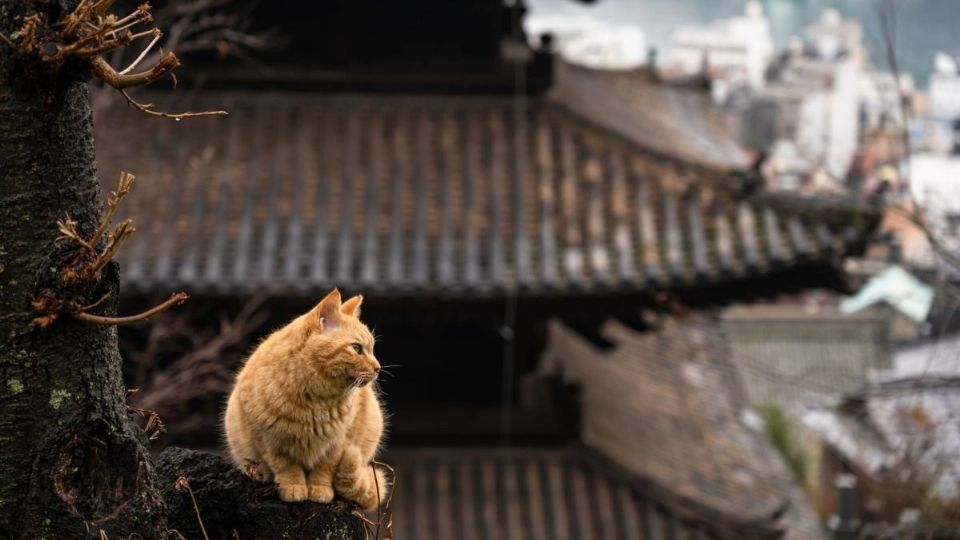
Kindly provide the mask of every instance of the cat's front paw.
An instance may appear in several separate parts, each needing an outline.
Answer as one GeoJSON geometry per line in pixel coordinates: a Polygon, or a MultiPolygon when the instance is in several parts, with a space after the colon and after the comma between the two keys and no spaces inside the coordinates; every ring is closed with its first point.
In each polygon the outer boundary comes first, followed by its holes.
{"type": "Polygon", "coordinates": [[[300,484],[278,484],[277,489],[278,495],[281,500],[287,502],[297,502],[306,500],[308,497],[308,490],[306,485],[300,484]]]}
{"type": "Polygon", "coordinates": [[[334,497],[334,491],[331,486],[323,485],[310,485],[308,489],[308,496],[309,500],[322,503],[328,503],[332,501],[334,497]]]}

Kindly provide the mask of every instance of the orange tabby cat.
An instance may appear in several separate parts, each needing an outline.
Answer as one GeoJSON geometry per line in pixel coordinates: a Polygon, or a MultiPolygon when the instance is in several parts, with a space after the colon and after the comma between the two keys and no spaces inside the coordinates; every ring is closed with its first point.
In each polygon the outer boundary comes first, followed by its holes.
{"type": "Polygon", "coordinates": [[[373,353],[374,339],[370,331],[358,318],[362,298],[359,294],[342,303],[339,291],[334,289],[313,309],[272,334],[258,346],[238,374],[224,417],[226,437],[233,461],[255,478],[264,481],[271,477],[276,481],[279,497],[285,501],[332,501],[335,491],[369,511],[385,498],[386,485],[383,473],[370,465],[379,447],[384,424],[383,413],[373,384],[381,367],[373,353]]]}

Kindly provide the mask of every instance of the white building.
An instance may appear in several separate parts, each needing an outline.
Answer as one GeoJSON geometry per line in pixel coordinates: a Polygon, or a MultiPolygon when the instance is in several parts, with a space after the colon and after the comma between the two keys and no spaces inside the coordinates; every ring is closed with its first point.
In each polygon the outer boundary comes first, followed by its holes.
{"type": "Polygon", "coordinates": [[[862,32],[857,22],[842,20],[833,10],[826,10],[819,22],[807,30],[805,41],[794,40],[788,50],[780,55],[770,66],[766,88],[758,95],[758,101],[773,104],[775,119],[775,138],[791,140],[800,160],[810,163],[809,175],[825,175],[838,184],[843,181],[852,163],[859,144],[859,98],[864,56],[860,39],[862,32]]]}
{"type": "Polygon", "coordinates": [[[859,92],[860,106],[863,115],[862,126],[865,130],[871,130],[887,126],[903,127],[905,119],[900,101],[901,94],[909,99],[915,93],[915,84],[912,76],[908,74],[901,74],[896,78],[893,73],[871,69],[864,71],[860,78],[859,92]]]}
{"type": "Polygon", "coordinates": [[[541,16],[532,15],[525,22],[525,30],[530,37],[537,40],[540,35],[547,33],[551,34],[557,52],[565,59],[572,63],[598,69],[628,70],[643,66],[647,62],[648,48],[645,35],[639,27],[634,25],[612,25],[584,17],[577,17],[561,15],[541,16]]]}
{"type": "Polygon", "coordinates": [[[674,32],[671,38],[671,47],[664,63],[664,70],[681,75],[694,75],[708,68],[711,79],[718,80],[727,87],[746,86],[755,90],[763,87],[765,69],[774,52],[774,47],[769,23],[759,2],[752,1],[747,4],[744,15],[714,22],[706,26],[683,27],[674,32]]]}
{"type": "Polygon", "coordinates": [[[927,147],[932,151],[938,153],[957,153],[960,148],[960,64],[960,59],[939,51],[935,58],[935,69],[929,80],[929,109],[927,119],[927,147]]]}
{"type": "Polygon", "coordinates": [[[561,55],[577,64],[598,69],[631,69],[645,65],[648,50],[644,33],[636,26],[615,26],[596,31],[582,33],[563,43],[560,49],[561,55]]]}
{"type": "Polygon", "coordinates": [[[960,156],[926,153],[919,153],[912,156],[909,163],[909,178],[911,191],[918,204],[924,211],[929,226],[946,249],[956,252],[960,247],[960,156]]]}
{"type": "Polygon", "coordinates": [[[846,57],[862,64],[866,58],[866,52],[863,42],[863,32],[860,23],[852,19],[843,19],[839,12],[833,9],[825,9],[822,13],[820,19],[804,31],[807,44],[813,48],[815,56],[828,61],[846,57]]]}
{"type": "Polygon", "coordinates": [[[929,80],[930,116],[936,120],[951,121],[960,118],[960,69],[958,69],[958,59],[942,52],[938,52],[935,59],[935,70],[929,80]]]}

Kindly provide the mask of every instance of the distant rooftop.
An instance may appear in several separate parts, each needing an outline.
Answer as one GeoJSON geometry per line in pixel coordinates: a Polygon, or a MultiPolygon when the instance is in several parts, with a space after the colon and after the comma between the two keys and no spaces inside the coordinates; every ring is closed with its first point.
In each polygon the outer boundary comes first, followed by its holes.
{"type": "MultiPolygon", "coordinates": [[[[597,349],[563,325],[554,321],[548,327],[549,343],[538,370],[546,376],[555,376],[578,388],[583,443],[650,484],[663,487],[701,516],[714,515],[710,519],[788,531],[784,539],[815,538],[819,525],[795,480],[765,435],[742,418],[748,407],[720,326],[714,318],[691,314],[685,317],[665,317],[656,332],[635,332],[610,321],[600,331],[614,345],[608,350],[597,349]]],[[[750,538],[750,534],[742,531],[726,538],[750,538]]]]}
{"type": "Polygon", "coordinates": [[[141,178],[124,210],[137,219],[139,238],[120,257],[127,286],[154,293],[182,287],[195,293],[235,293],[267,286],[276,291],[319,291],[335,285],[387,295],[419,293],[488,296],[512,289],[528,294],[644,291],[654,287],[684,287],[746,279],[793,267],[835,268],[836,257],[857,248],[871,229],[875,212],[861,205],[812,207],[790,200],[743,194],[744,177],[672,156],[684,156],[684,132],[694,148],[711,148],[692,109],[664,109],[662,115],[643,112],[684,102],[652,87],[635,96],[640,99],[650,92],[650,106],[596,111],[569,101],[531,99],[521,103],[508,98],[338,95],[244,92],[196,93],[174,101],[157,94],[148,98],[174,110],[229,109],[231,116],[167,123],[117,107],[97,119],[98,162],[105,185],[110,189],[119,169],[132,169],[141,178]],[[646,148],[658,139],[677,146],[646,148]],[[632,122],[615,123],[617,112],[632,122]],[[688,111],[670,122],[670,112],[688,111]]]}
{"type": "Polygon", "coordinates": [[[934,298],[934,291],[932,287],[928,286],[899,266],[891,266],[870,279],[856,294],[843,300],[840,305],[840,311],[845,314],[853,314],[880,303],[888,305],[918,323],[924,322],[929,314],[934,298]]]}
{"type": "MultiPolygon", "coordinates": [[[[721,285],[796,272],[802,276],[839,275],[838,259],[861,249],[879,217],[876,209],[854,199],[785,197],[763,193],[749,154],[737,142],[725,112],[713,104],[705,89],[667,84],[647,70],[620,72],[593,69],[557,62],[554,85],[543,95],[484,93],[482,83],[469,94],[331,92],[206,91],[147,94],[144,98],[170,110],[229,110],[229,116],[164,123],[116,105],[96,118],[98,164],[107,189],[120,169],[133,171],[141,178],[125,209],[139,224],[139,240],[121,254],[125,282],[133,289],[155,292],[182,288],[194,293],[236,294],[266,287],[275,292],[316,294],[335,285],[390,295],[492,297],[509,291],[540,295],[624,294],[721,285]]],[[[487,10],[491,5],[477,0],[472,8],[487,10]]],[[[799,278],[783,286],[805,286],[799,278]]],[[[356,14],[346,2],[337,8],[356,14]]]]}
{"type": "Polygon", "coordinates": [[[648,69],[624,71],[598,70],[562,63],[555,70],[556,83],[550,92],[553,99],[575,113],[643,147],[680,160],[722,171],[747,171],[752,164],[751,158],[738,141],[726,113],[712,102],[709,92],[694,88],[681,87],[656,80],[648,69]]]}
{"type": "Polygon", "coordinates": [[[900,459],[908,458],[915,474],[924,471],[934,482],[934,487],[940,496],[950,498],[960,495],[960,418],[956,415],[960,407],[960,378],[927,376],[922,375],[874,384],[863,392],[852,395],[838,406],[812,409],[802,417],[806,425],[818,433],[846,459],[869,475],[883,475],[897,465],[900,459]]]}
{"type": "Polygon", "coordinates": [[[903,347],[895,351],[893,355],[892,370],[881,374],[881,378],[894,380],[915,377],[960,377],[960,335],[949,335],[939,339],[903,347]]]}
{"type": "Polygon", "coordinates": [[[667,491],[641,482],[595,453],[579,447],[497,448],[474,447],[470,448],[393,449],[385,459],[398,471],[393,517],[397,537],[421,540],[479,540],[483,539],[566,540],[601,538],[631,540],[651,539],[664,540],[698,539],[707,540],[750,538],[780,538],[779,530],[759,524],[735,524],[708,514],[702,514],[667,491]]]}

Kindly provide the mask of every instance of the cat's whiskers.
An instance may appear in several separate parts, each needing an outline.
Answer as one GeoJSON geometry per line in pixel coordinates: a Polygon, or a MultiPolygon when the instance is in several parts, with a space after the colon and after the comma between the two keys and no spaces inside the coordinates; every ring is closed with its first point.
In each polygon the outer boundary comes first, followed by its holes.
{"type": "Polygon", "coordinates": [[[400,367],[400,365],[381,365],[380,370],[380,374],[387,375],[391,376],[392,377],[396,376],[390,371],[389,372],[389,368],[400,367]]]}

